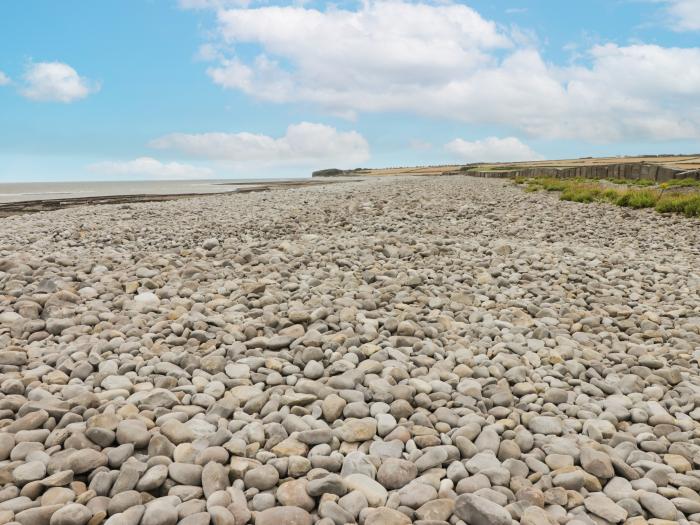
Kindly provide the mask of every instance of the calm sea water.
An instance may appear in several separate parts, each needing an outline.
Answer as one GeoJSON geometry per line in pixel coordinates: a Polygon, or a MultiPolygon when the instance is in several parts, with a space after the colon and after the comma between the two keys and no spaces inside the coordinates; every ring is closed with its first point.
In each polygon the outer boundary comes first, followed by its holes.
{"type": "Polygon", "coordinates": [[[172,194],[225,192],[234,191],[238,184],[275,182],[291,180],[297,181],[306,179],[301,178],[287,179],[268,179],[204,180],[152,181],[109,181],[87,182],[47,182],[25,183],[0,183],[0,203],[36,200],[57,199],[76,197],[88,197],[118,195],[149,194],[172,194]]]}

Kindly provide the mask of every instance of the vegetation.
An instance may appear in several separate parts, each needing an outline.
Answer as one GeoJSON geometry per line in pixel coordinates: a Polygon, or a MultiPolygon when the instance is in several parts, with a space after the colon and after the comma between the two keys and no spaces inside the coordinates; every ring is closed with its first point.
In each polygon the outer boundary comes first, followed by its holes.
{"type": "Polygon", "coordinates": [[[677,194],[670,194],[662,196],[655,204],[655,208],[658,212],[665,213],[682,213],[689,217],[700,217],[700,193],[694,192],[695,193],[677,194]]]}
{"type": "Polygon", "coordinates": [[[622,185],[643,186],[641,187],[650,186],[655,186],[656,182],[652,180],[648,179],[624,179],[613,178],[609,179],[603,179],[610,183],[618,184],[622,185]]]}
{"type": "Polygon", "coordinates": [[[697,180],[689,178],[682,179],[674,179],[660,184],[661,188],[671,188],[694,187],[700,187],[700,180],[697,180]]]}
{"type": "Polygon", "coordinates": [[[693,179],[683,179],[664,183],[656,187],[654,181],[631,181],[614,179],[598,181],[587,179],[529,178],[519,177],[514,180],[516,184],[525,185],[525,191],[529,192],[538,191],[561,191],[560,199],[575,202],[585,203],[604,202],[635,209],[653,208],[662,213],[681,213],[689,217],[700,217],[700,189],[700,182],[693,179]],[[667,192],[668,188],[674,188],[674,193],[667,192]],[[678,189],[686,189],[680,193],[678,189]]]}
{"type": "Polygon", "coordinates": [[[590,203],[593,202],[613,202],[617,200],[621,192],[615,189],[606,188],[600,185],[590,184],[572,183],[562,190],[561,199],[576,202],[590,203]]]}
{"type": "Polygon", "coordinates": [[[614,203],[620,206],[629,207],[637,209],[654,207],[659,197],[659,192],[652,190],[629,190],[620,194],[614,203]]]}

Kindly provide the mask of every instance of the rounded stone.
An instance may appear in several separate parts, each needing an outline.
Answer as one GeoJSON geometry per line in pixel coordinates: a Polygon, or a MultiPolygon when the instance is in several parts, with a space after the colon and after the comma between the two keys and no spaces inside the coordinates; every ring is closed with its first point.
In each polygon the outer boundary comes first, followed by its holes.
{"type": "Polygon", "coordinates": [[[93,515],[92,511],[85,506],[80,504],[68,504],[55,512],[51,517],[50,525],[84,525],[91,519],[93,515]]]}
{"type": "Polygon", "coordinates": [[[265,465],[248,470],[245,474],[244,479],[246,487],[252,487],[261,490],[267,490],[277,485],[279,478],[279,473],[276,468],[270,465],[265,465]]]}

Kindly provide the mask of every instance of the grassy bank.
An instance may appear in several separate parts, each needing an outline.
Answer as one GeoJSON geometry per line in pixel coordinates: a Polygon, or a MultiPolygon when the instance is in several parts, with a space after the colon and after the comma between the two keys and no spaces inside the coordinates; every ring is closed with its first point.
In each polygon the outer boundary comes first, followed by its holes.
{"type": "Polygon", "coordinates": [[[640,180],[609,180],[599,181],[579,179],[531,178],[529,179],[516,179],[515,183],[525,185],[525,191],[556,191],[561,192],[560,199],[564,200],[583,203],[604,202],[635,209],[648,208],[653,208],[662,213],[681,213],[689,217],[700,217],[700,181],[689,179],[674,180],[657,185],[652,181],[640,180]]]}

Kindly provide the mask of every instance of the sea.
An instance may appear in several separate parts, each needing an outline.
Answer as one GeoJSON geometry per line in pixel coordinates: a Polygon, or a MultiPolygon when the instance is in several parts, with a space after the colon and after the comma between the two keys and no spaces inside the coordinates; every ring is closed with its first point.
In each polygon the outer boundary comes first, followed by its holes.
{"type": "Polygon", "coordinates": [[[274,182],[297,181],[311,180],[309,178],[266,178],[262,179],[185,180],[115,181],[46,182],[16,183],[0,183],[0,203],[18,202],[35,200],[62,199],[80,197],[95,197],[119,195],[162,194],[217,193],[222,193],[234,191],[239,187],[258,183],[262,184],[274,182]]]}

